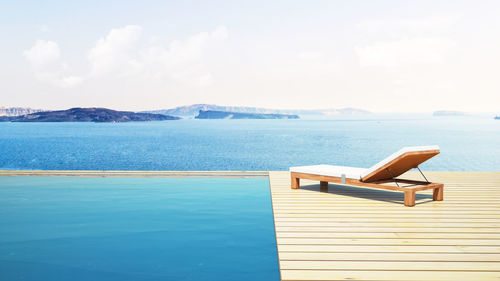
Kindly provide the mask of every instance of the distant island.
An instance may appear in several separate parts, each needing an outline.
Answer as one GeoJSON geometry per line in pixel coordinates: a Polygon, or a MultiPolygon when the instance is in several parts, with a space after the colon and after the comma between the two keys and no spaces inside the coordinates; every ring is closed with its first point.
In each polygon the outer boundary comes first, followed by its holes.
{"type": "Polygon", "coordinates": [[[72,108],[67,110],[51,111],[46,111],[17,116],[10,116],[12,117],[4,116],[0,117],[0,121],[23,122],[120,122],[143,121],[152,121],[175,120],[181,119],[177,117],[159,114],[145,113],[138,113],[127,111],[119,111],[103,108],[72,108]]]}
{"type": "Polygon", "coordinates": [[[250,113],[230,112],[224,111],[200,110],[198,115],[194,119],[299,119],[299,115],[277,114],[250,113]]]}
{"type": "Polygon", "coordinates": [[[308,110],[284,109],[273,109],[254,107],[232,106],[224,106],[209,104],[194,104],[192,105],[182,106],[170,109],[142,111],[140,112],[149,113],[162,114],[176,116],[191,118],[199,114],[199,110],[207,111],[211,111],[234,112],[239,113],[272,114],[303,115],[330,116],[363,116],[371,114],[371,112],[365,110],[353,108],[329,109],[308,110]]]}
{"type": "Polygon", "coordinates": [[[466,116],[467,114],[465,112],[457,111],[439,110],[441,111],[435,111],[433,114],[433,116],[466,116]]]}

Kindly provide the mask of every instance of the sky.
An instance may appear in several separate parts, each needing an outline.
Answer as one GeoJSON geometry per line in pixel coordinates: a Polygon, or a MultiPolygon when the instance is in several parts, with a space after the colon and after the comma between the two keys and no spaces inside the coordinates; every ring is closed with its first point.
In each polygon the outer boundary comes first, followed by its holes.
{"type": "Polygon", "coordinates": [[[198,1],[19,1],[0,1],[0,106],[15,106],[48,109],[63,109],[73,107],[104,107],[123,110],[153,110],[197,103],[289,109],[359,108],[376,112],[430,112],[436,110],[456,110],[470,112],[500,112],[500,1],[198,1]]]}

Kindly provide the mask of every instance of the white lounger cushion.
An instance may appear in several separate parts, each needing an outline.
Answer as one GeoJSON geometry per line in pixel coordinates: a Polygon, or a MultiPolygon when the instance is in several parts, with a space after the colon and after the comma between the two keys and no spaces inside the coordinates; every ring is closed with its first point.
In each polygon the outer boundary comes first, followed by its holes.
{"type": "Polygon", "coordinates": [[[439,150],[439,146],[437,145],[434,145],[430,146],[423,146],[403,147],[403,148],[384,159],[363,172],[362,171],[361,178],[363,178],[366,176],[379,169],[388,163],[399,157],[403,154],[409,152],[429,151],[432,150],[439,150]]]}
{"type": "Polygon", "coordinates": [[[322,165],[313,165],[311,166],[305,166],[291,167],[290,172],[304,173],[307,174],[321,175],[335,177],[341,177],[343,173],[346,178],[355,179],[359,180],[361,178],[361,174],[365,172],[368,169],[362,168],[350,167],[344,166],[322,165]]]}
{"type": "Polygon", "coordinates": [[[343,173],[346,178],[355,179],[359,180],[375,171],[405,153],[410,152],[414,152],[434,150],[439,150],[439,146],[434,145],[432,146],[423,146],[405,147],[394,153],[388,157],[381,161],[376,164],[370,168],[361,168],[344,166],[322,165],[301,166],[295,167],[291,167],[289,172],[294,172],[301,173],[319,175],[337,177],[341,177],[343,173]]]}

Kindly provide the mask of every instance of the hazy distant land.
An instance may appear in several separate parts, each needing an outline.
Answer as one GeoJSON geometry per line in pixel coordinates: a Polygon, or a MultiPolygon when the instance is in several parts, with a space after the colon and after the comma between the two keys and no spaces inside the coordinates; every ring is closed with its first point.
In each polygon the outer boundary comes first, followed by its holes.
{"type": "Polygon", "coordinates": [[[67,110],[51,111],[46,111],[17,116],[12,116],[8,117],[4,116],[0,117],[0,121],[23,122],[120,122],[143,121],[152,121],[175,120],[181,119],[177,117],[159,114],[145,113],[138,113],[127,111],[118,111],[102,108],[72,108],[67,110]]]}
{"type": "MultiPolygon", "coordinates": [[[[101,116],[94,120],[92,116],[82,117],[75,117],[76,119],[89,120],[88,122],[116,122],[139,121],[153,121],[149,119],[157,120],[156,117],[148,117],[141,114],[148,114],[165,115],[170,117],[189,118],[194,118],[198,115],[200,111],[212,111],[236,113],[240,114],[272,114],[295,115],[302,119],[343,119],[399,118],[410,116],[412,118],[424,118],[429,115],[425,112],[419,113],[373,113],[366,110],[354,108],[305,110],[293,109],[274,109],[255,107],[231,106],[224,106],[209,104],[192,104],[168,109],[137,111],[117,111],[109,109],[101,108],[110,112],[127,112],[121,117],[115,114],[108,114],[108,117],[101,116]],[[98,121],[100,120],[109,120],[107,121],[98,121]]],[[[34,109],[26,107],[0,107],[0,121],[29,122],[46,122],[44,118],[48,118],[48,115],[43,114],[36,118],[36,113],[45,112],[55,112],[51,110],[34,109]],[[17,116],[20,118],[12,118],[17,116]],[[22,118],[19,116],[27,116],[22,118]]],[[[460,111],[448,110],[439,110],[432,113],[433,117],[478,117],[495,118],[494,113],[469,113],[460,111]]],[[[241,115],[241,118],[233,114],[230,118],[229,116],[222,117],[234,119],[249,118],[250,116],[241,115]]],[[[74,117],[56,117],[52,114],[50,118],[60,118],[69,122],[74,117]]],[[[72,120],[75,122],[86,122],[84,121],[72,120]]],[[[66,122],[64,121],[52,121],[55,122],[66,122]]],[[[266,115],[259,117],[263,119],[266,115]]],[[[57,110],[62,112],[65,110],[57,110]]],[[[164,120],[172,120],[168,118],[164,120]]],[[[257,118],[257,115],[252,118],[257,118]]]]}
{"type": "Polygon", "coordinates": [[[433,116],[466,116],[467,114],[467,113],[460,111],[459,111],[441,110],[439,111],[435,111],[433,114],[433,116]]]}
{"type": "Polygon", "coordinates": [[[9,116],[7,117],[13,116],[17,116],[35,113],[38,112],[44,111],[45,110],[38,109],[34,109],[26,107],[0,107],[0,117],[3,116],[9,116]]]}
{"type": "Polygon", "coordinates": [[[281,114],[275,114],[253,113],[248,113],[232,112],[222,111],[204,110],[200,110],[198,115],[194,119],[299,119],[299,115],[281,114]]]}
{"type": "Polygon", "coordinates": [[[170,109],[166,109],[145,111],[140,112],[163,114],[188,118],[193,118],[199,114],[200,110],[208,111],[234,112],[239,113],[270,114],[304,115],[334,116],[336,115],[349,116],[362,116],[371,114],[371,112],[365,110],[352,108],[332,109],[307,110],[285,109],[273,109],[254,107],[230,106],[224,106],[209,104],[194,104],[192,105],[182,106],[170,109]]]}

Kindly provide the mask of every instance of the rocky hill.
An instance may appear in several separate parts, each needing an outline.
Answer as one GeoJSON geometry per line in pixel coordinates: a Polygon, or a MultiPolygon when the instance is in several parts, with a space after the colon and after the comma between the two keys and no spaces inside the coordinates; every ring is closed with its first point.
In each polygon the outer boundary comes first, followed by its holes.
{"type": "Polygon", "coordinates": [[[174,120],[181,119],[177,117],[159,114],[145,113],[138,113],[126,111],[119,111],[103,108],[72,108],[67,110],[53,111],[47,111],[34,113],[20,116],[6,117],[0,118],[0,121],[23,122],[120,122],[143,121],[153,121],[174,120]]]}

